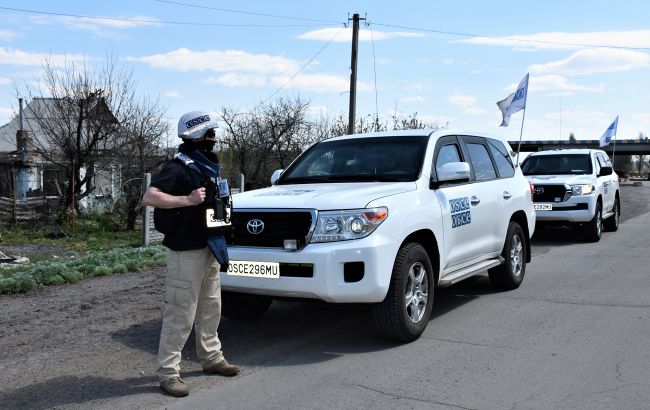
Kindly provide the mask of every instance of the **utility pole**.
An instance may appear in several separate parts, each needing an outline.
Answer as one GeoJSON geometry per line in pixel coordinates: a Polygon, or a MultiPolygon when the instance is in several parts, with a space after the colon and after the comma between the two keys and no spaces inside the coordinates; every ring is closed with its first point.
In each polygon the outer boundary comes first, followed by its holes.
{"type": "Polygon", "coordinates": [[[359,14],[355,13],[352,19],[353,23],[352,40],[351,65],[350,88],[349,115],[348,134],[354,134],[356,103],[356,93],[357,71],[358,38],[359,28],[359,20],[365,20],[365,18],[361,19],[359,14]]]}

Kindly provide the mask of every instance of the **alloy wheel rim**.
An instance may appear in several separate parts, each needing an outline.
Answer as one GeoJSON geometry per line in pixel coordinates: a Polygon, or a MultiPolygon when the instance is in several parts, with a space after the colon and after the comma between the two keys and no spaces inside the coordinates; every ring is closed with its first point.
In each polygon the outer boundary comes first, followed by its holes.
{"type": "Polygon", "coordinates": [[[602,231],[602,215],[600,211],[601,210],[597,210],[597,233],[600,238],[602,231]]]}
{"type": "Polygon", "coordinates": [[[510,252],[511,268],[511,272],[513,276],[517,277],[521,275],[523,263],[523,245],[519,235],[514,235],[510,252]]]}
{"type": "Polygon", "coordinates": [[[409,269],[407,276],[407,280],[404,298],[406,314],[412,323],[417,323],[421,321],[425,313],[429,297],[428,282],[428,278],[426,270],[423,264],[419,262],[415,262],[409,269]]]}

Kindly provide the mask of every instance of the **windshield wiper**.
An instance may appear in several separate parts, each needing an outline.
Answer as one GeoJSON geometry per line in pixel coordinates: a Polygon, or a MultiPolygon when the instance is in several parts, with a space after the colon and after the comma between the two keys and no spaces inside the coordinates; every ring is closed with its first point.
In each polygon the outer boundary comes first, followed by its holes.
{"type": "Polygon", "coordinates": [[[286,184],[298,184],[311,183],[326,182],[330,180],[330,177],[326,176],[320,176],[316,177],[292,177],[281,179],[280,178],[279,185],[286,184]]]}
{"type": "Polygon", "coordinates": [[[340,182],[344,181],[355,182],[403,182],[409,180],[410,176],[401,176],[401,177],[386,175],[334,175],[330,177],[330,181],[335,181],[340,182]]]}

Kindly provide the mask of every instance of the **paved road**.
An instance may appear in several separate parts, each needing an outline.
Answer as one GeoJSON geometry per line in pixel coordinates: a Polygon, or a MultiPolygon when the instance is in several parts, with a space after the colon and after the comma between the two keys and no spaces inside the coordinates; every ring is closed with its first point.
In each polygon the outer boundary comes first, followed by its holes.
{"type": "Polygon", "coordinates": [[[424,335],[415,342],[404,345],[390,343],[377,338],[363,309],[358,307],[285,302],[277,303],[265,318],[250,325],[225,321],[222,329],[226,350],[231,359],[246,366],[245,373],[233,379],[215,378],[208,389],[205,376],[187,373],[186,381],[202,387],[186,398],[168,401],[166,408],[308,409],[555,409],[647,409],[650,402],[650,240],[649,186],[624,188],[624,218],[618,233],[606,233],[601,242],[588,244],[564,234],[560,238],[543,235],[534,242],[534,260],[529,265],[523,285],[513,292],[495,292],[483,276],[437,292],[433,316],[424,335]]]}

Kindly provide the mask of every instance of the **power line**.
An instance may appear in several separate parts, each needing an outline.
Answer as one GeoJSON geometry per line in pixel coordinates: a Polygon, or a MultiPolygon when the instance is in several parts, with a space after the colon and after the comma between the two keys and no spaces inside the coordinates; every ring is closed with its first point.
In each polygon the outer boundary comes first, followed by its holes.
{"type": "Polygon", "coordinates": [[[373,22],[372,24],[379,26],[417,31],[465,37],[479,38],[483,38],[512,41],[526,43],[569,46],[581,47],[602,48],[633,50],[638,50],[645,51],[650,50],[650,47],[638,47],[620,46],[597,44],[571,43],[567,42],[558,42],[541,40],[523,39],[517,38],[496,36],[468,33],[447,31],[432,29],[386,24],[373,22]]]}
{"type": "Polygon", "coordinates": [[[301,17],[287,16],[263,13],[243,11],[241,10],[227,9],[193,4],[174,1],[166,0],[153,0],[161,3],[165,3],[188,7],[220,11],[234,13],[267,17],[286,19],[304,21],[321,22],[325,23],[340,24],[340,21],[326,20],[301,17]]]}
{"type": "Polygon", "coordinates": [[[345,29],[345,25],[337,31],[335,35],[320,48],[304,65],[300,67],[298,71],[291,76],[286,82],[272,93],[267,99],[262,102],[263,105],[270,100],[281,90],[295,78],[299,75],[329,44],[333,42],[336,37],[345,29]]]}
{"type": "MultiPolygon", "coordinates": [[[[134,19],[111,17],[107,17],[84,15],[42,11],[4,7],[0,6],[0,10],[4,10],[21,12],[35,14],[88,19],[142,23],[172,25],[210,26],[227,27],[305,27],[322,26],[322,24],[266,24],[234,24],[212,23],[170,21],[146,19],[134,19]]],[[[341,24],[339,21],[335,24],[341,24]]]]}

